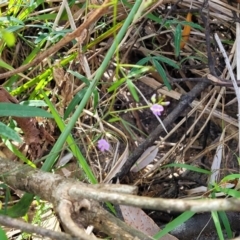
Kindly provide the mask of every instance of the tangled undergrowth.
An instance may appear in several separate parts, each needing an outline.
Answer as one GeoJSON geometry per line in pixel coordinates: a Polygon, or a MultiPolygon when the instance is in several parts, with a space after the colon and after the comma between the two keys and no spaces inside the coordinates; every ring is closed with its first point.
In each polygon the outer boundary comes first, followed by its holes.
{"type": "MultiPolygon", "coordinates": [[[[239,110],[238,83],[240,79],[239,36],[239,7],[237,3],[217,0],[209,1],[125,1],[65,1],[38,1],[12,0],[0,4],[1,9],[0,76],[1,82],[0,97],[2,117],[12,116],[12,118],[2,118],[1,129],[1,153],[2,157],[23,163],[50,172],[56,172],[68,178],[78,179],[85,183],[119,183],[138,186],[140,195],[155,198],[188,199],[215,198],[239,198],[238,186],[239,177],[239,143],[238,118],[239,110]],[[46,109],[39,113],[36,107],[46,109]]],[[[235,223],[240,215],[235,212],[229,213],[213,211],[209,214],[193,216],[194,212],[186,211],[182,214],[174,212],[154,211],[148,210],[140,213],[149,215],[157,225],[155,232],[144,232],[158,239],[169,232],[180,239],[212,239],[217,235],[220,239],[237,237],[240,229],[235,223]],[[189,219],[184,230],[178,227],[189,219]],[[209,218],[213,218],[212,223],[205,228],[209,218]]],[[[32,214],[26,212],[14,216],[31,215],[30,219],[39,222],[45,209],[49,210],[52,207],[38,199],[32,214]]],[[[124,220],[129,222],[126,216],[137,214],[131,209],[126,210],[120,206],[124,220]]],[[[13,199],[20,197],[13,189],[11,193],[13,199]]],[[[30,194],[27,198],[30,205],[35,196],[30,194]]],[[[5,200],[7,191],[3,186],[2,196],[5,200]]],[[[9,240],[17,238],[8,231],[9,240]]],[[[24,234],[17,233],[18,238],[25,239],[24,234]]],[[[94,232],[98,237],[102,236],[100,231],[94,232]]],[[[113,206],[106,204],[113,211],[113,206]]]]}

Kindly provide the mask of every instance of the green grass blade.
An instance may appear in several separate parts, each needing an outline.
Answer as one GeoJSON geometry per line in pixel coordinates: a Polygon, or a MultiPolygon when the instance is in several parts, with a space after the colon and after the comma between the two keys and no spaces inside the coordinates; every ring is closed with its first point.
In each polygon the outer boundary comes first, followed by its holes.
{"type": "Polygon", "coordinates": [[[180,52],[180,45],[182,37],[182,31],[181,26],[182,25],[178,24],[175,30],[174,39],[175,55],[177,57],[179,56],[180,52]]]}
{"type": "Polygon", "coordinates": [[[174,229],[178,226],[182,224],[193,216],[195,213],[190,211],[186,211],[165,226],[165,228],[164,228],[159,232],[155,235],[154,236],[153,238],[157,240],[159,239],[174,229]]]}
{"type": "Polygon", "coordinates": [[[220,240],[224,240],[224,238],[221,226],[219,219],[218,214],[216,211],[212,211],[211,214],[216,228],[219,239],[220,240]]]}
{"type": "Polygon", "coordinates": [[[157,71],[162,78],[165,85],[168,89],[170,91],[172,89],[170,84],[167,78],[166,72],[165,71],[159,62],[154,59],[152,59],[153,64],[155,67],[157,71]]]}
{"type": "MultiPolygon", "coordinates": [[[[74,113],[66,127],[62,126],[62,132],[60,136],[51,151],[49,155],[50,156],[47,160],[49,161],[47,161],[49,165],[47,167],[45,164],[45,168],[49,168],[55,161],[58,155],[59,150],[61,150],[67,138],[69,139],[70,137],[69,135],[71,131],[87,103],[96,87],[100,79],[108,65],[113,55],[117,48],[119,43],[123,38],[127,31],[127,30],[131,23],[136,12],[140,5],[142,1],[140,0],[136,0],[135,4],[124,23],[123,26],[117,35],[115,40],[108,51],[101,65],[97,71],[93,81],[91,81],[90,85],[84,97],[74,113]]],[[[68,144],[69,144],[70,148],[73,143],[74,146],[74,140],[69,140],[68,144]]],[[[95,178],[96,177],[92,176],[92,179],[89,179],[91,182],[96,183],[95,178]]],[[[84,162],[82,155],[78,156],[78,157],[82,158],[82,162],[84,162]]]]}
{"type": "Polygon", "coordinates": [[[87,90],[87,88],[83,88],[82,90],[77,93],[69,104],[65,112],[64,113],[64,120],[67,119],[71,112],[73,112],[73,111],[75,108],[83,98],[87,90]]]}
{"type": "Polygon", "coordinates": [[[89,79],[88,79],[84,76],[77,72],[76,71],[68,70],[67,72],[71,73],[71,74],[83,82],[84,82],[88,87],[90,83],[89,79]]]}
{"type": "Polygon", "coordinates": [[[8,240],[7,235],[6,237],[6,232],[3,230],[1,226],[0,227],[0,239],[3,240],[8,240]]]}
{"type": "Polygon", "coordinates": [[[172,164],[168,164],[161,167],[161,168],[172,167],[184,168],[189,170],[201,173],[207,174],[211,174],[211,171],[210,171],[203,169],[193,166],[186,164],[174,163],[172,164]]]}
{"type": "Polygon", "coordinates": [[[152,59],[154,59],[160,62],[163,62],[169,65],[170,66],[174,67],[174,68],[178,69],[180,68],[178,64],[174,61],[166,57],[159,55],[161,56],[153,56],[152,59]]]}
{"type": "Polygon", "coordinates": [[[0,122],[0,135],[13,140],[17,142],[22,142],[22,141],[19,135],[11,128],[4,124],[5,123],[0,122]]]}
{"type": "Polygon", "coordinates": [[[12,153],[24,162],[30,166],[34,168],[36,168],[36,165],[34,163],[24,156],[24,154],[15,147],[8,139],[9,138],[2,138],[4,143],[12,153]]]}
{"type": "Polygon", "coordinates": [[[52,115],[44,110],[36,107],[22,105],[10,103],[0,103],[0,116],[6,116],[25,117],[34,117],[39,116],[41,117],[52,118],[52,115]]]}
{"type": "Polygon", "coordinates": [[[226,194],[235,198],[240,198],[240,192],[239,191],[234,189],[224,188],[219,187],[218,190],[224,193],[226,193],[226,194]]]}
{"type": "Polygon", "coordinates": [[[225,182],[234,180],[240,178],[240,174],[232,174],[225,176],[221,181],[221,182],[225,182]]]}
{"type": "MultiPolygon", "coordinates": [[[[91,183],[97,183],[97,180],[92,172],[80,150],[70,133],[66,136],[66,140],[73,154],[77,159],[82,169],[83,169],[91,183]]],[[[46,95],[45,92],[42,91],[45,100],[48,105],[57,124],[62,133],[63,133],[66,127],[64,123],[53,105],[46,95]]],[[[42,167],[42,170],[46,171],[50,171],[52,168],[55,162],[56,158],[52,158],[50,154],[45,161],[42,167]]],[[[55,152],[56,150],[58,154],[62,149],[62,145],[57,146],[56,148],[55,146],[55,152]]],[[[62,135],[58,138],[65,137],[65,136],[61,134],[62,135]]]]}
{"type": "Polygon", "coordinates": [[[131,94],[136,102],[139,102],[139,97],[135,88],[135,86],[132,82],[131,80],[127,79],[126,82],[128,88],[131,94]]]}
{"type": "Polygon", "coordinates": [[[27,213],[30,206],[34,198],[34,196],[33,194],[25,193],[23,197],[18,201],[18,203],[11,207],[7,209],[1,210],[0,209],[0,214],[3,215],[7,215],[14,218],[18,218],[23,216],[27,213]]]}
{"type": "Polygon", "coordinates": [[[232,239],[233,237],[233,233],[231,229],[230,223],[227,216],[225,212],[221,211],[218,212],[218,213],[221,220],[227,233],[228,239],[232,239]]]}

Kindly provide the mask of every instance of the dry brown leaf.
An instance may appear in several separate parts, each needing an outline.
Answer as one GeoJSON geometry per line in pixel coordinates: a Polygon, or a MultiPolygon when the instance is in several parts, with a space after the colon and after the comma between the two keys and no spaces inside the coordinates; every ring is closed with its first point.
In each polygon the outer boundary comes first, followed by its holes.
{"type": "MultiPolygon", "coordinates": [[[[42,155],[45,149],[42,145],[44,143],[48,142],[53,142],[54,138],[45,130],[42,124],[39,125],[37,120],[35,119],[37,118],[19,117],[13,117],[13,118],[17,123],[18,125],[22,130],[24,134],[24,138],[25,142],[29,145],[30,155],[32,159],[40,158],[42,155]]],[[[0,87],[0,102],[6,102],[11,103],[18,104],[18,100],[12,96],[2,87],[0,87]]]]}
{"type": "MultiPolygon", "coordinates": [[[[150,236],[152,236],[154,235],[161,230],[158,226],[144,211],[139,208],[128,206],[119,205],[122,212],[123,217],[126,223],[130,226],[136,229],[141,231],[146,234],[150,236]]],[[[176,240],[178,239],[169,234],[167,234],[160,239],[163,240],[176,240]]]]}

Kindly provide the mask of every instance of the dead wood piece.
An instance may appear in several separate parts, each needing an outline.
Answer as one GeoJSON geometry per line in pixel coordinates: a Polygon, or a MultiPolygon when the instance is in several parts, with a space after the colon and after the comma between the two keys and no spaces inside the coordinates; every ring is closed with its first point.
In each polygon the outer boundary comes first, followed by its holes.
{"type": "MultiPolygon", "coordinates": [[[[73,211],[73,207],[72,202],[64,199],[62,200],[61,200],[57,207],[57,211],[61,221],[64,227],[65,231],[69,233],[73,236],[81,238],[85,240],[96,240],[100,238],[97,238],[93,235],[88,235],[83,228],[81,223],[79,224],[78,224],[72,219],[71,215],[73,211]]],[[[82,203],[80,202],[85,201],[83,200],[79,202],[82,203]]],[[[90,208],[90,203],[89,206],[90,208]]]]}
{"type": "MultiPolygon", "coordinates": [[[[116,239],[136,239],[135,236],[142,236],[138,239],[152,239],[140,232],[132,230],[123,222],[120,227],[116,224],[121,223],[114,217],[109,220],[106,219],[111,215],[96,202],[92,200],[87,200],[83,197],[79,197],[79,195],[69,195],[69,190],[75,185],[79,191],[85,191],[84,188],[85,184],[71,179],[66,179],[57,174],[53,174],[34,169],[28,166],[23,166],[16,162],[11,162],[5,159],[0,159],[0,176],[2,176],[4,182],[14,188],[41,196],[39,197],[52,203],[68,231],[74,235],[79,237],[79,233],[77,231],[81,233],[82,239],[91,239],[89,235],[84,238],[83,230],[78,226],[85,226],[93,225],[97,231],[103,232],[108,236],[110,236],[116,239]],[[135,235],[131,235],[133,231],[135,235]]],[[[85,186],[93,191],[96,191],[96,186],[92,188],[89,184],[85,186]]],[[[100,184],[100,189],[103,187],[100,184]]]]}
{"type": "Polygon", "coordinates": [[[42,236],[52,238],[50,239],[60,240],[64,239],[65,240],[79,240],[79,238],[77,238],[73,237],[68,234],[60,232],[52,231],[44,228],[38,227],[40,226],[35,226],[20,220],[11,218],[7,216],[4,216],[0,215],[0,225],[17,229],[20,229],[25,232],[31,233],[35,233],[42,236]]]}

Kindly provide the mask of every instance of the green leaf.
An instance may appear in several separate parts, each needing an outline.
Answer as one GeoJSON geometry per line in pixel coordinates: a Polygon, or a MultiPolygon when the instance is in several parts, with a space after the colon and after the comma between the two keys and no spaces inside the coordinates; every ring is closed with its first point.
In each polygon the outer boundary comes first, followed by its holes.
{"type": "Polygon", "coordinates": [[[9,17],[0,17],[0,22],[3,23],[12,23],[18,25],[24,25],[24,22],[20,20],[19,19],[12,16],[7,16],[9,17]]]}
{"type": "Polygon", "coordinates": [[[230,196],[234,197],[235,198],[240,198],[240,192],[236,190],[227,188],[223,188],[219,187],[218,190],[219,191],[220,191],[229,195],[230,196]]]}
{"type": "Polygon", "coordinates": [[[224,238],[221,226],[218,215],[217,211],[213,211],[211,212],[214,223],[218,234],[219,240],[224,240],[224,238]]]}
{"type": "MultiPolygon", "coordinates": [[[[163,62],[177,69],[179,69],[179,65],[174,61],[166,57],[162,56],[150,56],[146,57],[140,60],[135,64],[138,65],[142,65],[142,66],[147,63],[152,61],[154,59],[160,62],[163,62]]],[[[135,70],[135,68],[132,69],[135,70]]],[[[131,71],[132,73],[132,70],[131,71]]]]}
{"type": "Polygon", "coordinates": [[[201,173],[207,174],[211,174],[211,171],[210,171],[203,169],[193,166],[186,164],[174,163],[172,164],[168,164],[161,167],[161,168],[172,167],[184,168],[189,170],[201,173]]]}
{"type": "Polygon", "coordinates": [[[36,168],[36,166],[33,162],[26,158],[24,154],[20,151],[19,151],[17,147],[10,142],[8,138],[2,137],[2,139],[4,143],[12,153],[16,156],[22,161],[29,165],[30,166],[34,168],[36,168]]]}
{"type": "Polygon", "coordinates": [[[142,59],[137,62],[136,65],[143,65],[150,61],[152,58],[153,57],[146,57],[142,59]]]}
{"type": "Polygon", "coordinates": [[[14,218],[18,218],[23,216],[27,213],[30,206],[33,200],[34,196],[33,194],[25,193],[23,197],[13,206],[7,209],[1,210],[0,209],[0,214],[5,215],[7,215],[14,218]]]}
{"type": "Polygon", "coordinates": [[[159,62],[163,62],[169,65],[170,66],[174,67],[174,68],[178,69],[180,68],[178,64],[174,61],[166,57],[162,56],[153,56],[152,59],[154,59],[158,61],[159,62]]]}
{"type": "Polygon", "coordinates": [[[58,14],[55,13],[51,14],[45,14],[39,15],[35,17],[31,17],[27,20],[39,20],[37,21],[41,20],[50,21],[51,20],[55,20],[57,15],[58,14]]]}
{"type": "Polygon", "coordinates": [[[23,105],[30,106],[39,107],[47,107],[48,105],[42,100],[26,100],[28,101],[23,101],[18,104],[23,105]]]}
{"type": "Polygon", "coordinates": [[[72,75],[76,77],[83,82],[84,82],[88,87],[90,83],[89,79],[88,79],[84,76],[75,71],[70,70],[66,71],[72,74],[72,75]]]}
{"type": "Polygon", "coordinates": [[[170,84],[167,78],[167,76],[164,69],[163,68],[159,62],[154,59],[153,60],[153,64],[155,67],[157,71],[162,78],[165,85],[168,89],[170,91],[172,89],[170,84]]]}
{"type": "MultiPolygon", "coordinates": [[[[79,163],[79,164],[86,174],[90,181],[92,183],[96,184],[97,180],[92,171],[86,160],[80,150],[77,143],[70,133],[66,133],[67,135],[65,141],[66,142],[68,143],[69,147],[79,163]]],[[[57,124],[59,128],[62,132],[66,129],[66,126],[56,110],[54,106],[48,98],[44,91],[42,91],[43,96],[51,111],[54,117],[54,119],[57,124]]],[[[52,168],[56,160],[56,157],[53,158],[53,153],[51,152],[46,159],[41,169],[44,171],[51,171],[52,168]]],[[[55,148],[54,153],[58,153],[61,152],[62,146],[59,145],[55,143],[54,148],[55,148]]],[[[66,137],[61,135],[59,138],[61,138],[66,137]]]]}
{"type": "Polygon", "coordinates": [[[1,135],[9,139],[11,139],[17,142],[22,142],[22,141],[18,134],[12,129],[6,125],[1,122],[0,123],[0,135],[1,135]]]}
{"type": "Polygon", "coordinates": [[[223,182],[226,182],[240,178],[240,174],[231,174],[226,176],[221,180],[221,184],[223,182]]]}
{"type": "Polygon", "coordinates": [[[14,68],[2,60],[0,58],[0,67],[2,67],[9,70],[13,70],[14,68]]]}
{"type": "Polygon", "coordinates": [[[99,94],[96,88],[93,92],[93,99],[94,107],[93,105],[94,109],[95,110],[98,104],[99,100],[99,94]]]}
{"type": "Polygon", "coordinates": [[[6,237],[6,232],[3,230],[1,226],[0,227],[0,239],[3,240],[8,240],[7,235],[6,237]]]}
{"type": "Polygon", "coordinates": [[[232,239],[233,237],[233,233],[231,229],[230,223],[227,216],[225,212],[221,211],[218,212],[218,213],[222,223],[223,223],[224,227],[225,228],[227,233],[228,239],[232,239]]]}
{"type": "Polygon", "coordinates": [[[25,117],[34,117],[39,116],[41,117],[52,118],[52,115],[44,110],[39,108],[28,106],[16,104],[10,103],[0,103],[0,116],[6,116],[25,117]]]}
{"type": "Polygon", "coordinates": [[[159,232],[155,235],[154,236],[153,238],[157,240],[158,239],[159,239],[174,229],[178,226],[182,224],[192,217],[195,213],[191,211],[186,211],[169,223],[159,232]]]}
{"type": "Polygon", "coordinates": [[[16,26],[12,26],[8,27],[5,29],[6,31],[14,33],[15,32],[25,27],[23,26],[25,25],[20,25],[16,26]]]}
{"type": "Polygon", "coordinates": [[[87,90],[87,88],[84,88],[76,94],[68,106],[64,114],[64,119],[68,119],[67,118],[72,111],[73,113],[73,111],[75,108],[77,106],[84,96],[87,90]]]}
{"type": "Polygon", "coordinates": [[[14,34],[11,32],[7,31],[3,30],[5,31],[1,31],[2,37],[2,38],[6,43],[8,47],[11,47],[15,45],[16,40],[14,34]]]}
{"type": "Polygon", "coordinates": [[[107,120],[109,121],[107,122],[112,123],[117,122],[121,120],[119,117],[114,117],[107,120]]]}
{"type": "Polygon", "coordinates": [[[120,78],[122,79],[118,80],[111,85],[112,86],[108,88],[108,92],[110,92],[114,91],[122,84],[126,81],[126,78],[120,78]]]}
{"type": "Polygon", "coordinates": [[[136,102],[139,102],[139,98],[137,92],[135,88],[135,86],[132,82],[131,80],[127,79],[126,83],[127,83],[128,88],[133,97],[136,102]]]}
{"type": "Polygon", "coordinates": [[[182,25],[178,24],[175,30],[174,39],[175,55],[177,57],[179,56],[180,52],[180,45],[182,37],[182,31],[181,26],[182,25]]]}

